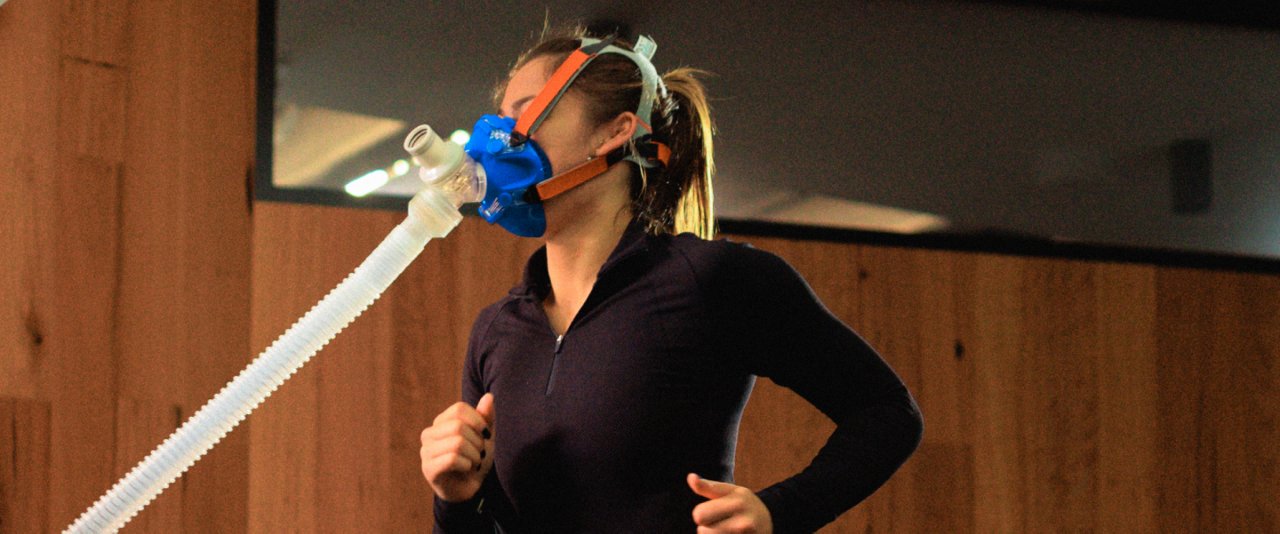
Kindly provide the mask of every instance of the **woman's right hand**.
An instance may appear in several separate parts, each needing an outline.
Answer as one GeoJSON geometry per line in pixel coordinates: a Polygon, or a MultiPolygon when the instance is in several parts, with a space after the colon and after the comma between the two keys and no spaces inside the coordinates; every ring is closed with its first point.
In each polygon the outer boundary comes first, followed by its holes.
{"type": "Polygon", "coordinates": [[[463,402],[456,403],[439,414],[432,425],[421,432],[421,466],[423,474],[437,496],[447,502],[458,502],[470,499],[477,493],[493,464],[492,446],[493,442],[494,400],[492,393],[487,393],[478,402],[475,408],[463,402]]]}

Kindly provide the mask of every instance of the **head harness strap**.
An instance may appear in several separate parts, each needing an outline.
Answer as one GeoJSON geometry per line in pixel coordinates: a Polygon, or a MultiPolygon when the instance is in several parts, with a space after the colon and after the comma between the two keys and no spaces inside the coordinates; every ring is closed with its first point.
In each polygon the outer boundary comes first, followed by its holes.
{"type": "Polygon", "coordinates": [[[637,65],[642,77],[642,90],[637,112],[639,125],[631,137],[639,150],[619,157],[611,157],[604,161],[591,161],[545,181],[537,186],[538,198],[545,200],[570,189],[601,173],[614,163],[621,160],[631,161],[645,168],[653,168],[665,165],[669,160],[670,151],[668,147],[649,138],[654,128],[648,123],[655,99],[660,95],[666,99],[667,89],[650,60],[656,49],[656,44],[646,36],[641,36],[637,41],[634,52],[613,45],[613,39],[603,40],[583,37],[581,47],[573,52],[556,70],[543,88],[521,115],[512,133],[511,142],[515,146],[526,141],[542,123],[573,82],[592,60],[602,54],[610,53],[622,55],[637,65]],[[657,145],[651,148],[644,145],[657,145]]]}
{"type": "Polygon", "coordinates": [[[571,84],[588,64],[605,48],[611,46],[612,38],[608,41],[598,41],[588,44],[587,38],[583,38],[583,46],[573,52],[556,70],[548,81],[524,111],[513,130],[512,144],[520,144],[527,140],[541,124],[554,106],[561,98],[571,84]]]}

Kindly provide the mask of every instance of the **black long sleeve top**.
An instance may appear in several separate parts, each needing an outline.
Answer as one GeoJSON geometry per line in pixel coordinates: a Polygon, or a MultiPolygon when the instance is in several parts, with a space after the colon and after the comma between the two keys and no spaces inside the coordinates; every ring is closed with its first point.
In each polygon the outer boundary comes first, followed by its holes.
{"type": "Polygon", "coordinates": [[[692,235],[652,236],[633,223],[602,267],[587,300],[562,337],[553,332],[541,304],[550,289],[544,248],[530,256],[522,283],[480,314],[471,333],[463,378],[463,399],[473,406],[486,391],[495,394],[494,466],[475,498],[458,504],[435,499],[436,532],[692,532],[691,509],[704,500],[687,487],[684,476],[691,471],[711,480],[732,481],[738,425],[756,376],[765,376],[801,395],[836,423],[836,429],[806,469],[757,493],[770,511],[776,532],[811,532],[828,523],[878,489],[919,445],[923,426],[918,407],[898,376],[868,344],[824,307],[797,272],[777,256],[736,242],[701,240],[692,235]]]}

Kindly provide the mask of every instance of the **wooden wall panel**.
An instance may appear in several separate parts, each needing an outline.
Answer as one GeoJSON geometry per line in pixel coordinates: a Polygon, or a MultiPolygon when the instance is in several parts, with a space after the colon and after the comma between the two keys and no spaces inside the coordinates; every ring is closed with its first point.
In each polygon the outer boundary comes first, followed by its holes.
{"type": "MultiPolygon", "coordinates": [[[[1024,321],[1022,311],[1023,273],[1027,259],[978,255],[957,265],[957,300],[966,303],[957,309],[959,343],[963,358],[973,365],[973,422],[967,439],[973,448],[973,480],[974,508],[972,522],[974,532],[1024,532],[1026,510],[1020,477],[1023,466],[1019,410],[1025,390],[1018,381],[1021,375],[1020,344],[1024,321]]],[[[925,441],[931,441],[933,412],[924,409],[925,441]]]]}
{"type": "MultiPolygon", "coordinates": [[[[119,396],[116,403],[118,424],[114,438],[116,450],[114,472],[117,479],[129,471],[148,453],[172,433],[185,418],[182,407],[177,404],[166,405],[154,399],[138,400],[127,394],[119,396]]],[[[128,524],[128,529],[139,532],[178,532],[183,531],[184,503],[186,491],[193,478],[184,476],[159,496],[128,524]]]]}
{"type": "MultiPolygon", "coordinates": [[[[385,336],[389,305],[381,299],[274,394],[250,419],[249,530],[254,532],[319,531],[333,518],[344,525],[382,515],[381,506],[371,506],[362,496],[377,497],[377,489],[358,485],[326,486],[347,477],[367,476],[374,486],[383,473],[388,444],[383,438],[386,413],[367,413],[345,420],[336,417],[343,406],[379,406],[378,397],[390,393],[371,389],[371,370],[388,368],[389,336],[385,336]],[[340,507],[346,516],[329,518],[320,502],[331,503],[335,495],[364,504],[363,508],[340,507]],[[333,462],[343,457],[343,450],[361,452],[375,458],[350,465],[333,462]],[[360,474],[359,467],[376,469],[360,474]],[[371,433],[368,419],[375,422],[371,433]]],[[[255,215],[252,352],[258,354],[348,275],[396,224],[395,215],[388,212],[328,209],[259,203],[255,215]]]]}
{"type": "Polygon", "coordinates": [[[1157,293],[1156,280],[1157,269],[1151,266],[1104,264],[1097,267],[1094,273],[1098,375],[1098,436],[1097,525],[1102,529],[1129,532],[1152,531],[1158,514],[1156,488],[1161,484],[1156,475],[1156,452],[1162,445],[1155,422],[1163,409],[1158,403],[1157,293]]]}
{"type": "Polygon", "coordinates": [[[1157,498],[1159,531],[1211,531],[1215,500],[1212,467],[1216,461],[1214,436],[1217,430],[1209,390],[1212,379],[1213,340],[1214,292],[1222,290],[1216,285],[1217,273],[1176,269],[1159,272],[1157,280],[1157,319],[1163,328],[1157,340],[1158,354],[1157,364],[1158,374],[1157,404],[1161,409],[1157,421],[1160,447],[1156,452],[1156,471],[1154,478],[1160,481],[1157,498]]]}
{"type": "MultiPolygon", "coordinates": [[[[62,530],[247,361],[250,221],[246,172],[252,166],[255,2],[222,3],[28,0],[6,3],[0,10],[0,108],[0,249],[0,395],[43,403],[48,409],[47,483],[41,508],[44,528],[62,530]]],[[[244,528],[248,441],[234,435],[136,521],[135,531],[224,531],[244,528]]]]}
{"type": "MultiPolygon", "coordinates": [[[[867,247],[861,249],[857,266],[838,269],[851,276],[856,272],[863,280],[859,297],[863,304],[863,314],[851,323],[883,356],[913,392],[925,416],[926,438],[913,460],[904,465],[891,484],[883,488],[862,506],[868,515],[868,526],[874,530],[903,528],[906,524],[929,529],[960,530],[971,528],[969,510],[973,509],[973,463],[971,445],[966,439],[969,424],[973,359],[962,349],[959,335],[957,281],[965,257],[943,252],[867,247]]],[[[837,530],[852,530],[840,522],[830,527],[837,530]]],[[[820,264],[810,263],[803,268],[813,270],[820,264]]]]}
{"type": "Polygon", "coordinates": [[[1280,494],[1277,480],[1277,385],[1277,359],[1280,347],[1277,331],[1277,298],[1280,294],[1280,282],[1277,278],[1171,269],[1158,277],[1160,290],[1159,313],[1167,327],[1161,339],[1160,370],[1161,440],[1158,477],[1169,480],[1158,487],[1162,514],[1158,518],[1166,528],[1193,528],[1204,531],[1273,531],[1280,527],[1280,506],[1272,496],[1280,494]]]}
{"type": "Polygon", "coordinates": [[[0,9],[0,63],[7,72],[0,79],[0,214],[0,277],[0,533],[37,532],[49,530],[51,413],[49,402],[38,400],[51,347],[47,341],[49,322],[46,306],[51,305],[39,249],[42,238],[48,239],[52,222],[44,218],[52,204],[53,177],[59,169],[54,153],[61,137],[56,128],[60,103],[58,93],[49,89],[60,85],[62,61],[58,54],[57,26],[48,6],[30,2],[0,9]]]}
{"type": "Polygon", "coordinates": [[[118,225],[119,181],[123,163],[124,72],[117,68],[63,58],[60,77],[55,174],[38,178],[48,185],[41,193],[45,209],[37,214],[43,230],[33,251],[41,274],[32,313],[43,332],[39,398],[51,402],[51,473],[50,510],[51,524],[69,523],[113,482],[113,448],[110,442],[115,427],[114,376],[103,371],[114,367],[113,337],[119,246],[118,225]]]}
{"type": "Polygon", "coordinates": [[[49,485],[50,412],[48,403],[35,400],[0,397],[0,458],[4,459],[0,469],[0,534],[23,534],[48,530],[47,510],[49,485]]]}
{"type": "Polygon", "coordinates": [[[6,214],[0,226],[0,267],[4,280],[0,290],[0,395],[41,400],[49,409],[49,461],[47,499],[40,507],[55,523],[88,498],[110,479],[111,450],[93,447],[93,439],[112,434],[111,382],[98,372],[111,366],[110,336],[116,235],[102,230],[114,228],[122,136],[111,124],[122,116],[123,75],[109,65],[95,65],[60,55],[60,7],[47,2],[25,2],[0,9],[0,64],[6,65],[6,74],[0,82],[0,173],[0,211],[6,214]]]}
{"type": "Polygon", "coordinates": [[[1280,278],[1261,279],[1237,274],[1218,273],[1225,290],[1215,292],[1214,351],[1214,405],[1217,419],[1215,478],[1217,505],[1214,528],[1219,531],[1247,531],[1280,532],[1280,508],[1275,497],[1280,495],[1280,454],[1275,452],[1280,441],[1280,357],[1280,278]]]}
{"type": "Polygon", "coordinates": [[[317,522],[321,530],[340,532],[388,532],[388,509],[383,503],[388,501],[391,414],[390,397],[392,347],[385,341],[392,337],[395,318],[388,310],[390,302],[380,302],[359,328],[336,340],[329,347],[337,357],[326,357],[317,363],[315,410],[317,435],[313,441],[316,447],[316,498],[317,522]],[[343,491],[339,488],[357,488],[356,492],[343,491]]]}
{"type": "Polygon", "coordinates": [[[35,253],[40,239],[49,235],[41,218],[49,208],[50,177],[56,172],[54,150],[59,138],[57,130],[49,127],[58,118],[58,94],[49,89],[59,84],[61,63],[57,53],[56,26],[50,22],[49,10],[34,1],[20,7],[10,6],[0,12],[0,63],[6,66],[6,75],[0,78],[0,159],[0,209],[6,216],[0,218],[0,243],[6,252],[0,255],[0,352],[0,395],[34,399],[39,389],[41,348],[44,343],[43,326],[35,312],[40,273],[39,258],[35,253]]]}
{"type": "Polygon", "coordinates": [[[61,32],[62,52],[65,56],[91,63],[118,66],[124,66],[130,63],[129,39],[132,33],[145,34],[145,32],[132,31],[128,0],[77,0],[62,2],[61,9],[61,32]]]}
{"type": "MultiPolygon", "coordinates": [[[[107,27],[115,22],[108,13],[124,13],[128,17],[129,100],[127,157],[122,186],[120,280],[117,312],[119,392],[146,413],[172,415],[175,405],[185,417],[194,413],[250,360],[249,327],[250,239],[251,229],[246,178],[254,150],[253,77],[256,2],[242,0],[216,3],[182,2],[137,3],[98,9],[107,27]]],[[[182,530],[189,532],[219,532],[245,523],[247,511],[247,432],[237,431],[201,460],[175,489],[182,497],[182,530]]],[[[117,443],[117,452],[129,467],[144,457],[157,443],[117,443]]],[[[147,417],[158,433],[171,430],[166,417],[147,417]]]]}
{"type": "Polygon", "coordinates": [[[1022,372],[1016,379],[1024,393],[1019,409],[1020,444],[1023,449],[1022,488],[1029,512],[1024,527],[1028,532],[1065,529],[1098,530],[1093,512],[1097,507],[1097,462],[1096,451],[1098,390],[1097,379],[1096,323],[1093,317],[1093,269],[1076,263],[1038,259],[1029,261],[1024,272],[1022,340],[1020,349],[1022,372]]]}

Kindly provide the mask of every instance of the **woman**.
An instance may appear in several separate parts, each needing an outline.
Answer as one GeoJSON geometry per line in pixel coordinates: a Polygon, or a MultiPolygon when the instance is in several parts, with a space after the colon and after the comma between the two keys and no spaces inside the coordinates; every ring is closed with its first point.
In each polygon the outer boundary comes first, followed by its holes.
{"type": "Polygon", "coordinates": [[[777,256],[739,244],[712,240],[712,129],[706,96],[692,69],[676,69],[658,78],[648,59],[653,43],[599,43],[576,32],[547,37],[520,58],[499,95],[501,114],[518,120],[510,136],[517,142],[523,133],[541,148],[556,180],[577,173],[571,184],[539,199],[545,212],[544,246],[529,258],[522,283],[478,316],[470,338],[460,402],[443,411],[422,434],[422,471],[434,492],[437,532],[689,532],[788,532],[813,532],[879,488],[918,446],[923,426],[917,406],[897,375],[862,339],[823,307],[800,276],[777,256]],[[731,483],[738,424],[756,376],[764,376],[797,392],[836,422],[837,429],[807,469],[758,493],[731,483]],[[589,164],[599,164],[596,174],[575,172],[589,164]]]}

